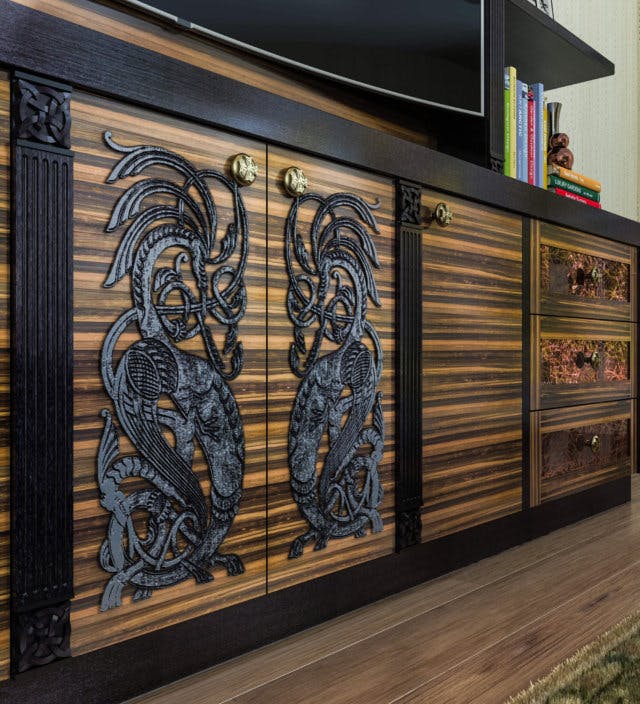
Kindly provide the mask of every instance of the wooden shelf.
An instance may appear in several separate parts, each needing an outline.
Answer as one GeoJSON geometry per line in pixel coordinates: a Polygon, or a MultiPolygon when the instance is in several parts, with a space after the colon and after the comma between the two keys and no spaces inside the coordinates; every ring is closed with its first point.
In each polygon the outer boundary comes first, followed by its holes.
{"type": "Polygon", "coordinates": [[[552,89],[613,75],[616,69],[613,63],[526,0],[505,0],[505,51],[506,65],[516,66],[519,75],[527,82],[543,82],[545,90],[552,89]]]}

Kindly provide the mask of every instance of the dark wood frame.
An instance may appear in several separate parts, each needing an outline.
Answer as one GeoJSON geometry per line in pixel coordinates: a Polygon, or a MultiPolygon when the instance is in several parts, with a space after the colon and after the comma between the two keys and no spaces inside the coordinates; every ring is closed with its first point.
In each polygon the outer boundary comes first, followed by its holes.
{"type": "MultiPolygon", "coordinates": [[[[5,0],[0,0],[0,63],[12,69],[25,70],[162,112],[246,135],[395,178],[401,178],[527,216],[537,217],[631,244],[640,244],[640,226],[626,219],[583,206],[456,159],[277,96],[5,0]]],[[[67,659],[27,672],[0,686],[0,696],[16,703],[57,701],[62,690],[68,703],[105,704],[130,697],[272,640],[512,546],[630,499],[630,484],[627,478],[435,541],[412,546],[389,556],[76,658],[67,659]],[[198,642],[198,648],[182,648],[184,642],[198,642]]]]}

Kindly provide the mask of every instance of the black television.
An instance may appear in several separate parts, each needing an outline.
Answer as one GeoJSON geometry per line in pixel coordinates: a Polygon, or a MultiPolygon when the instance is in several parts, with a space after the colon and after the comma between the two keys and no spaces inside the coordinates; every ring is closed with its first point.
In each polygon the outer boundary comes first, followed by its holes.
{"type": "Polygon", "coordinates": [[[371,91],[414,103],[439,107],[477,116],[484,116],[484,0],[297,0],[145,0],[121,0],[126,4],[154,12],[217,40],[281,63],[371,91]]]}

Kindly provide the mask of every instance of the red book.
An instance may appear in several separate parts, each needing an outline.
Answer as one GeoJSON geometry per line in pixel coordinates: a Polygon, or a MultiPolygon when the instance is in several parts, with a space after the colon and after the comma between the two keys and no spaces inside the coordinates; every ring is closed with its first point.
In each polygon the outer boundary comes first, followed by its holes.
{"type": "Polygon", "coordinates": [[[528,144],[528,164],[527,179],[529,184],[535,185],[536,157],[537,157],[536,150],[535,119],[535,104],[533,90],[529,88],[527,105],[528,113],[528,132],[527,136],[528,144]]]}
{"type": "Polygon", "coordinates": [[[596,208],[601,208],[601,204],[591,199],[589,199],[575,193],[559,188],[553,188],[552,190],[559,195],[567,198],[572,199],[596,208]]]}

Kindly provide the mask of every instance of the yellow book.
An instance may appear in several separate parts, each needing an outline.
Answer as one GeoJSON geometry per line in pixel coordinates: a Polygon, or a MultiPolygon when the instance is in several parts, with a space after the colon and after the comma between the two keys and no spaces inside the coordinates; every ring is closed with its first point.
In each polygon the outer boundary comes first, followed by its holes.
{"type": "MultiPolygon", "coordinates": [[[[509,154],[508,156],[509,162],[509,175],[515,178],[517,171],[517,164],[516,160],[517,154],[517,141],[516,136],[517,132],[516,117],[517,94],[516,85],[517,72],[515,67],[510,66],[505,69],[509,75],[509,84],[511,88],[509,96],[510,101],[509,110],[509,131],[511,136],[509,154]]],[[[505,154],[505,160],[507,157],[505,154]]]]}
{"type": "Polygon", "coordinates": [[[564,168],[557,165],[553,165],[549,167],[549,172],[557,175],[562,178],[597,192],[601,192],[601,182],[598,181],[575,171],[564,168]]]}

